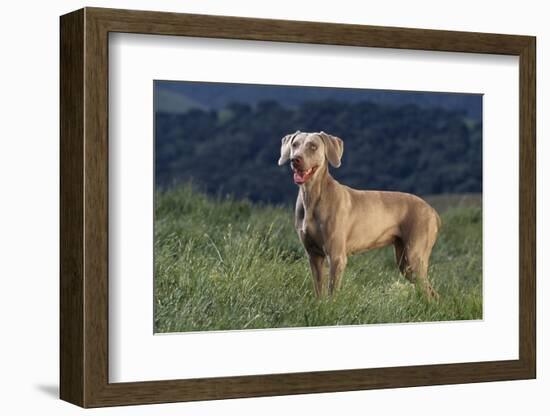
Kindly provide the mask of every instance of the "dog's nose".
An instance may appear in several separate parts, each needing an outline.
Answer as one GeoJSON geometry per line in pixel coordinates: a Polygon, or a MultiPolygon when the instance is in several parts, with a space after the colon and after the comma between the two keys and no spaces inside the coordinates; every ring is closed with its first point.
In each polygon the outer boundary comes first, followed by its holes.
{"type": "Polygon", "coordinates": [[[300,156],[296,156],[291,159],[291,163],[295,165],[299,165],[303,162],[303,158],[300,156]]]}

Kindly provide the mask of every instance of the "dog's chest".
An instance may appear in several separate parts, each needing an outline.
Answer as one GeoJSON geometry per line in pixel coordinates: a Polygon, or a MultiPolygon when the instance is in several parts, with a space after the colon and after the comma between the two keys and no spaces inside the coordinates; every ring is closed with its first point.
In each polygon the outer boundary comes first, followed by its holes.
{"type": "Polygon", "coordinates": [[[307,249],[316,249],[316,251],[324,251],[323,227],[322,224],[318,217],[319,213],[315,208],[308,209],[303,205],[297,208],[296,228],[302,242],[307,249]]]}

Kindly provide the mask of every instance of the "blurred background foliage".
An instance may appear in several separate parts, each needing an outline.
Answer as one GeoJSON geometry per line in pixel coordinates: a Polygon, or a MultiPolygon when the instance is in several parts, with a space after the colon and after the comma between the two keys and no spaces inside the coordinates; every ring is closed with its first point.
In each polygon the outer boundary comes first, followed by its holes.
{"type": "Polygon", "coordinates": [[[155,181],[158,189],[167,189],[184,182],[193,182],[198,189],[217,196],[230,195],[240,199],[277,204],[294,202],[296,191],[288,166],[281,167],[277,165],[282,137],[297,130],[311,132],[323,130],[344,139],[345,147],[341,168],[330,170],[334,177],[346,185],[361,189],[397,190],[423,195],[482,193],[482,96],[473,94],[409,92],[371,90],[186,82],[155,81],[155,181]]]}

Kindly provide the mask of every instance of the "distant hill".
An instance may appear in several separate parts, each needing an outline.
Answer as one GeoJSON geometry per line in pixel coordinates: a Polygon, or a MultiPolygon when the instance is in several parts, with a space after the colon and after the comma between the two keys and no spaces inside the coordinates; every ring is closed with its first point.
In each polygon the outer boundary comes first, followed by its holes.
{"type": "Polygon", "coordinates": [[[322,130],[342,138],[345,142],[342,168],[330,170],[335,178],[350,186],[361,189],[397,190],[423,195],[458,193],[480,193],[482,189],[482,125],[462,110],[449,110],[438,107],[424,108],[414,104],[396,106],[328,99],[305,102],[296,107],[284,106],[277,101],[262,101],[255,105],[232,103],[219,110],[213,109],[205,110],[195,109],[182,113],[155,112],[155,179],[157,186],[163,188],[190,181],[209,194],[227,195],[270,203],[292,203],[296,195],[296,190],[289,167],[277,165],[282,137],[297,130],[313,132],[322,130]]]}
{"type": "Polygon", "coordinates": [[[176,114],[188,112],[190,108],[209,109],[219,110],[234,102],[256,105],[260,102],[268,100],[276,101],[285,106],[297,107],[307,101],[333,100],[353,103],[365,101],[383,105],[400,106],[408,104],[414,104],[423,108],[438,108],[461,111],[477,121],[481,121],[482,115],[482,99],[480,94],[447,93],[431,92],[414,92],[383,90],[340,88],[306,87],[244,84],[165,81],[156,81],[155,85],[160,94],[169,98],[169,100],[159,100],[157,111],[176,114]]]}
{"type": "Polygon", "coordinates": [[[158,88],[155,92],[155,108],[157,112],[170,113],[184,113],[192,109],[207,109],[208,107],[193,99],[188,96],[177,91],[173,91],[168,88],[158,88]]]}

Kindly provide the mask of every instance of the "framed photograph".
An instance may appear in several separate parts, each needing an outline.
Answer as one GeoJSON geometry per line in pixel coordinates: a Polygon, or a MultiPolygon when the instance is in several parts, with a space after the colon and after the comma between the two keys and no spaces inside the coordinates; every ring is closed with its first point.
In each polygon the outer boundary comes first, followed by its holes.
{"type": "Polygon", "coordinates": [[[92,8],[84,8],[61,17],[61,149],[60,398],[83,407],[92,407],[525,379],[536,378],[535,287],[535,112],[535,37],[525,36],[443,31],[92,8]]]}

